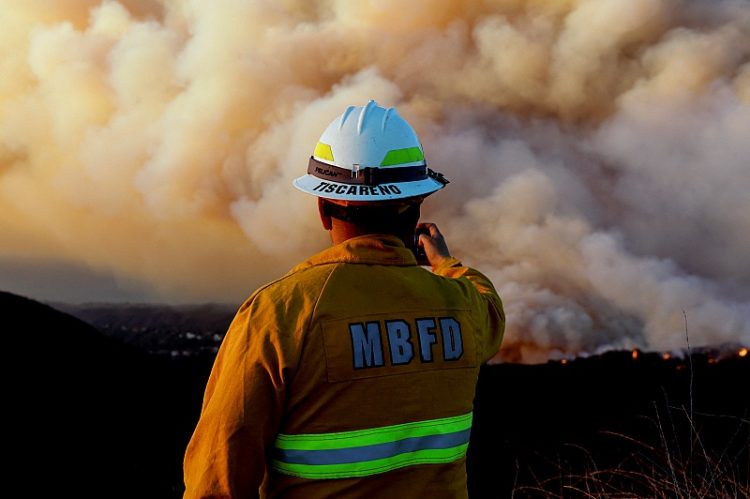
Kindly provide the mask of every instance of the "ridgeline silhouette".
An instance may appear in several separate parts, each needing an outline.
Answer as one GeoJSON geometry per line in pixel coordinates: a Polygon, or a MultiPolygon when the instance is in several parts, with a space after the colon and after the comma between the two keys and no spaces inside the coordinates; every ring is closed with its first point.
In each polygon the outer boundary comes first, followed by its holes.
{"type": "MultiPolygon", "coordinates": [[[[9,474],[29,496],[49,496],[70,493],[78,497],[182,497],[181,459],[200,410],[202,394],[215,352],[232,314],[221,306],[175,307],[108,305],[64,306],[66,311],[95,323],[100,329],[43,304],[0,291],[0,311],[4,319],[1,333],[10,347],[6,349],[6,385],[11,463],[9,474]]],[[[686,356],[628,351],[538,365],[502,364],[482,367],[475,402],[475,421],[468,458],[470,497],[509,497],[513,488],[523,497],[577,497],[569,483],[608,470],[617,470],[625,485],[645,465],[658,469],[664,458],[685,468],[685,481],[693,477],[692,463],[712,463],[702,475],[696,467],[695,480],[732,480],[747,487],[750,440],[750,396],[743,386],[750,377],[750,356],[740,356],[733,345],[723,350],[694,350],[689,362],[686,356]]]]}

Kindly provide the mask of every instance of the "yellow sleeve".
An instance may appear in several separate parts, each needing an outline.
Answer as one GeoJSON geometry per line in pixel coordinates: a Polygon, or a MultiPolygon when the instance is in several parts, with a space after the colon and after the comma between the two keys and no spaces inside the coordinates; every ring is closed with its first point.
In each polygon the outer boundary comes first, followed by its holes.
{"type": "Polygon", "coordinates": [[[491,281],[484,275],[475,269],[464,266],[457,258],[449,257],[442,260],[433,270],[435,274],[455,279],[465,279],[479,293],[474,295],[475,307],[479,315],[479,323],[483,330],[484,334],[481,341],[483,362],[487,361],[497,353],[503,338],[505,327],[505,315],[502,302],[491,281]]]}
{"type": "Polygon", "coordinates": [[[271,298],[264,298],[262,292],[253,297],[239,310],[228,331],[217,355],[205,392],[201,415],[185,454],[184,462],[185,498],[251,498],[259,496],[259,488],[265,476],[268,453],[277,434],[284,405],[286,382],[296,361],[298,347],[284,331],[283,316],[271,298]]]}

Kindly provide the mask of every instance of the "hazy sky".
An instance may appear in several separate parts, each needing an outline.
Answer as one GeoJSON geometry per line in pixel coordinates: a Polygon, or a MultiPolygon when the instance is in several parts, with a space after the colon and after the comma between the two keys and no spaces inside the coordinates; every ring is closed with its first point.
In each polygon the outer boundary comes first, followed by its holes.
{"type": "Polygon", "coordinates": [[[291,180],[305,171],[307,160],[325,126],[349,105],[362,105],[372,98],[397,110],[412,123],[423,142],[429,164],[453,182],[427,202],[424,216],[441,224],[456,255],[487,273],[497,285],[508,311],[507,357],[529,359],[616,347],[676,348],[683,344],[686,314],[697,343],[750,342],[750,166],[750,3],[743,0],[368,0],[222,0],[0,1],[0,288],[53,301],[241,301],[254,289],[329,243],[319,226],[313,198],[291,188],[291,180]]]}
{"type": "Polygon", "coordinates": [[[15,259],[11,260],[0,260],[0,283],[2,283],[2,290],[43,301],[50,302],[82,303],[95,302],[146,302],[159,299],[152,295],[148,286],[116,278],[113,274],[97,273],[91,269],[66,262],[55,263],[48,261],[41,261],[15,259]]]}

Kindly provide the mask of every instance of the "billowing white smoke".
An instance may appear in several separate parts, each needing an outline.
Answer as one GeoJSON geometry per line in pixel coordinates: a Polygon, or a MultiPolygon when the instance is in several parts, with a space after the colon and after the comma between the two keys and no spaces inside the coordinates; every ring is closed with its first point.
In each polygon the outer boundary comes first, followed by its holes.
{"type": "Polygon", "coordinates": [[[370,98],[397,107],[421,135],[431,167],[446,174],[454,183],[427,201],[424,216],[440,223],[456,256],[490,274],[505,301],[509,323],[503,357],[528,361],[615,347],[672,348],[684,345],[686,317],[693,344],[750,343],[750,21],[750,3],[745,0],[465,0],[461,1],[333,0],[157,0],[86,1],[0,0],[0,257],[69,262],[149,284],[163,299],[241,301],[251,290],[327,244],[311,198],[290,188],[324,127],[349,104],[363,104],[370,98]]]}

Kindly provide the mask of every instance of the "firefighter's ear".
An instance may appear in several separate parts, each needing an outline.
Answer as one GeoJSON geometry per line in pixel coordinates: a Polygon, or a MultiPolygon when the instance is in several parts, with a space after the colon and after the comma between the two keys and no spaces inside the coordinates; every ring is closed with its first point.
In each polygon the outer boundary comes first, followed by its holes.
{"type": "Polygon", "coordinates": [[[327,208],[328,204],[324,199],[318,197],[318,205],[321,222],[324,229],[328,231],[332,230],[332,224],[331,217],[327,208]]]}

